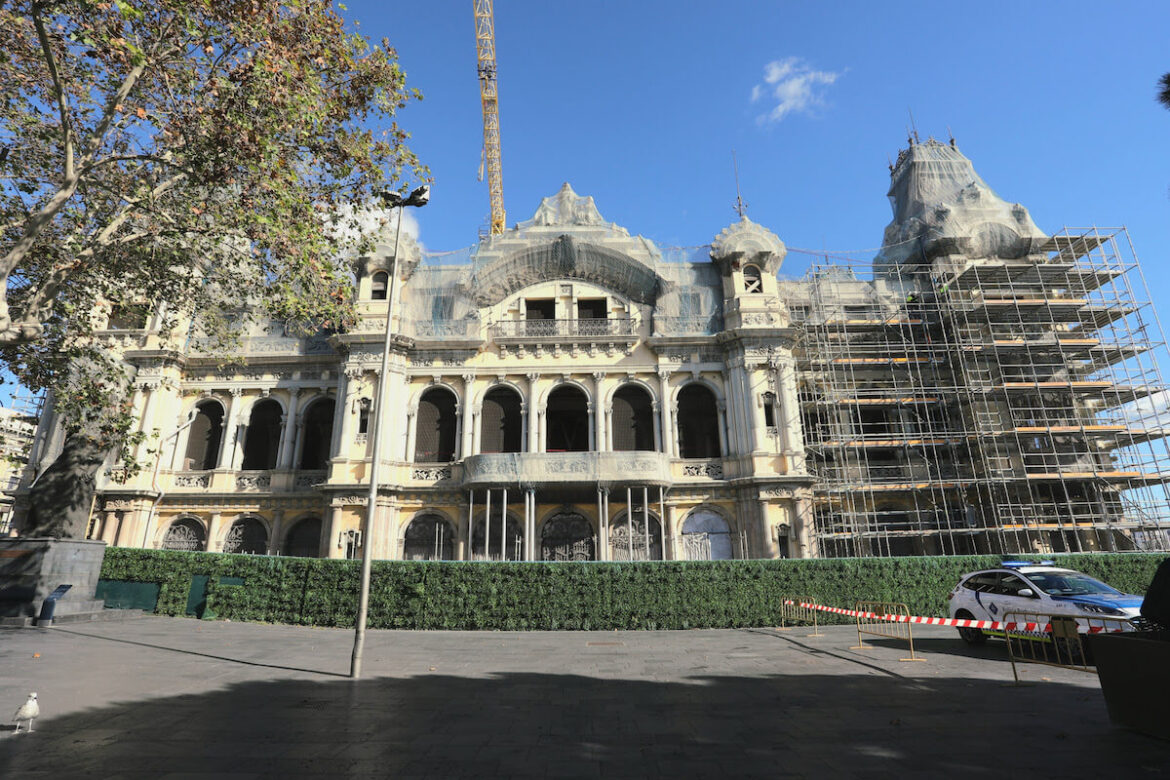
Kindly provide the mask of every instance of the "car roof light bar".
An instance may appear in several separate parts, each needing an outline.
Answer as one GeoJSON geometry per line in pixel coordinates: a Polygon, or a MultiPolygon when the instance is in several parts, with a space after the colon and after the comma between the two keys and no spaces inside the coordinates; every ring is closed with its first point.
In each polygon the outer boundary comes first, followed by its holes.
{"type": "Polygon", "coordinates": [[[1051,560],[1035,561],[1026,561],[1013,560],[1009,561],[1001,561],[1001,567],[1006,568],[1016,568],[1028,566],[1054,566],[1055,562],[1051,560]]]}

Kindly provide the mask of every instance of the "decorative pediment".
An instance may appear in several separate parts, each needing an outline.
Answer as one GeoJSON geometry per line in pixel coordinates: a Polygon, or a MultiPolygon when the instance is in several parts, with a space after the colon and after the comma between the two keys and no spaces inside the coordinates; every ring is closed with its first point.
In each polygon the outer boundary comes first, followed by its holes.
{"type": "Polygon", "coordinates": [[[478,306],[494,305],[512,294],[532,285],[557,279],[577,279],[611,290],[630,300],[640,303],[653,303],[659,291],[659,279],[654,269],[621,253],[565,235],[560,235],[553,241],[505,255],[477,270],[470,288],[478,306]]]}

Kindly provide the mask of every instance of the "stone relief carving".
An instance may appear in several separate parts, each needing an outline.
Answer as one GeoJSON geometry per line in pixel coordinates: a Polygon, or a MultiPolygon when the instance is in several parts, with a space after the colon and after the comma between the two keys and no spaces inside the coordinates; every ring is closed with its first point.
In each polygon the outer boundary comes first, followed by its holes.
{"type": "Polygon", "coordinates": [[[271,474],[238,474],[236,480],[236,485],[238,489],[256,489],[269,488],[271,485],[271,474]]]}
{"type": "Polygon", "coordinates": [[[432,468],[414,468],[412,472],[412,479],[432,481],[440,481],[452,478],[452,469],[449,467],[434,467],[432,468]]]}
{"type": "Polygon", "coordinates": [[[709,461],[704,463],[698,463],[684,464],[683,469],[684,476],[699,477],[707,477],[713,479],[724,479],[723,464],[719,461],[709,461]]]}
{"type": "Polygon", "coordinates": [[[334,496],[331,501],[330,505],[334,507],[356,505],[365,506],[368,502],[368,496],[347,495],[345,496],[334,496]]]}
{"type": "Polygon", "coordinates": [[[210,474],[178,474],[174,476],[173,482],[175,487],[192,488],[207,488],[210,484],[210,474]]]}

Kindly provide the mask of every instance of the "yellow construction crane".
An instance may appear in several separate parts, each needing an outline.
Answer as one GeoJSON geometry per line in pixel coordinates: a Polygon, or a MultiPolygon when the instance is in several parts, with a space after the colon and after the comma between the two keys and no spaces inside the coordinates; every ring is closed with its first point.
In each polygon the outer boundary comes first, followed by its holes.
{"type": "Polygon", "coordinates": [[[484,132],[483,155],[487,165],[491,214],[490,235],[503,234],[506,220],[503,198],[496,67],[493,6],[492,0],[473,0],[478,64],[478,74],[483,112],[484,132]]]}

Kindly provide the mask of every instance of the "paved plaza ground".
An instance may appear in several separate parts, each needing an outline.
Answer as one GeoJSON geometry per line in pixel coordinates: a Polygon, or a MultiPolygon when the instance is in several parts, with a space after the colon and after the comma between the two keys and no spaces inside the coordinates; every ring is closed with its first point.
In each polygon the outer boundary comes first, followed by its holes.
{"type": "MultiPolygon", "coordinates": [[[[917,643],[923,663],[900,662],[906,645],[880,640],[868,651],[853,650],[858,635],[848,626],[829,627],[813,639],[806,628],[640,632],[369,632],[363,680],[347,679],[352,631],[147,617],[134,620],[33,629],[0,629],[0,716],[7,718],[35,689],[44,712],[31,735],[0,731],[0,778],[93,778],[604,777],[912,777],[1142,778],[1170,775],[1170,744],[1110,726],[1096,676],[1043,666],[1022,667],[1025,685],[1016,687],[1003,643],[967,648],[952,629],[923,628],[917,643]]],[[[1168,705],[1164,691],[1150,694],[1159,707],[1168,705]]]]}

